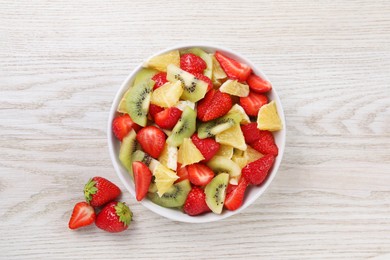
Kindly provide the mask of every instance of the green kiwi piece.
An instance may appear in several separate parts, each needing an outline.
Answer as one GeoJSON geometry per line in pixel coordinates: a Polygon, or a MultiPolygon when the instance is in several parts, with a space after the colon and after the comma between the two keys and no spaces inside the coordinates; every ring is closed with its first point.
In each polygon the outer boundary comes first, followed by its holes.
{"type": "Polygon", "coordinates": [[[137,124],[142,126],[146,126],[147,122],[147,118],[152,90],[154,85],[154,81],[150,78],[153,74],[153,70],[147,69],[142,69],[136,76],[133,86],[128,90],[125,98],[126,102],[126,110],[130,116],[133,121],[137,124]]]}
{"type": "Polygon", "coordinates": [[[158,189],[157,188],[156,183],[152,182],[151,181],[148,191],[150,193],[157,193],[158,189]]]}
{"type": "Polygon", "coordinates": [[[132,162],[138,161],[142,162],[146,165],[149,166],[150,163],[153,158],[151,156],[140,150],[136,150],[132,155],[132,162]]]}
{"type": "Polygon", "coordinates": [[[241,119],[240,115],[236,114],[228,114],[224,116],[205,123],[200,124],[198,128],[198,136],[201,140],[208,137],[212,137],[219,133],[220,133],[230,128],[235,124],[239,123],[241,119]]]}
{"type": "Polygon", "coordinates": [[[191,188],[190,182],[188,180],[184,180],[182,181],[177,183],[171,186],[171,188],[160,197],[157,193],[148,193],[148,196],[151,201],[163,207],[171,208],[175,207],[179,207],[183,206],[185,202],[189,192],[190,192],[191,188]]]}
{"type": "Polygon", "coordinates": [[[241,169],[237,163],[226,157],[222,156],[214,156],[207,164],[207,166],[211,168],[215,173],[228,173],[231,177],[235,177],[240,175],[241,173],[241,169]]]}
{"type": "Polygon", "coordinates": [[[136,149],[137,145],[136,136],[136,132],[132,129],[123,139],[120,147],[119,156],[119,160],[129,173],[131,176],[132,174],[132,155],[133,153],[136,149]]]}
{"type": "Polygon", "coordinates": [[[196,113],[193,109],[188,106],[186,106],[181,116],[181,117],[174,127],[171,134],[167,139],[166,141],[169,145],[174,146],[178,146],[183,143],[184,138],[188,138],[192,136],[196,129],[196,113]]]}
{"type": "Polygon", "coordinates": [[[167,66],[167,80],[171,82],[175,82],[180,79],[184,90],[181,99],[188,100],[192,102],[197,102],[205,96],[208,86],[207,82],[200,80],[190,73],[183,70],[172,64],[167,66]]]}
{"type": "Polygon", "coordinates": [[[215,213],[217,214],[221,214],[223,207],[225,199],[226,194],[226,190],[229,180],[229,174],[225,173],[220,173],[211,180],[211,182],[206,185],[205,189],[206,199],[206,203],[211,210],[215,213]]]}
{"type": "Polygon", "coordinates": [[[196,55],[203,59],[206,63],[207,67],[204,71],[203,74],[209,78],[211,79],[212,77],[213,63],[212,56],[201,49],[199,48],[192,48],[182,53],[191,53],[196,55]]]}

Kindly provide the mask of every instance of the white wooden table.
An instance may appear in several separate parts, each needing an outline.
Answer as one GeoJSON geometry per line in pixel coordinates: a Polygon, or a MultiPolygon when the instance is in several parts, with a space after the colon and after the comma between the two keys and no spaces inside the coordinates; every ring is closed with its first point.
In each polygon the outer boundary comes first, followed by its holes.
{"type": "Polygon", "coordinates": [[[118,1],[24,1],[2,0],[0,6],[0,259],[170,259],[263,258],[358,259],[367,258],[390,259],[390,4],[389,0],[367,1],[252,1],[248,0],[234,1],[118,1]],[[141,205],[125,190],[122,198],[131,206],[136,218],[128,231],[118,234],[105,233],[93,227],[75,232],[68,229],[67,224],[74,203],[82,199],[82,186],[91,176],[100,175],[112,180],[124,189],[115,173],[108,154],[106,128],[109,108],[117,90],[129,72],[146,57],[157,51],[175,44],[194,41],[219,44],[240,52],[264,69],[280,95],[285,111],[287,123],[287,144],[283,162],[277,177],[264,195],[242,213],[220,222],[205,224],[176,223],[152,213],[141,205]]]}

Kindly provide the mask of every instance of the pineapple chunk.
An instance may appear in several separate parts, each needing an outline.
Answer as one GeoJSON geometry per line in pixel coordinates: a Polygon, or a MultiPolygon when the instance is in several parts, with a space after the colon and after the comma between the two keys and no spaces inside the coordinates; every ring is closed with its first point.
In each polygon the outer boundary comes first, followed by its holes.
{"type": "Polygon", "coordinates": [[[174,64],[174,65],[179,67],[180,65],[180,54],[178,50],[176,50],[170,52],[153,57],[148,60],[144,65],[144,67],[147,67],[155,69],[161,71],[166,72],[167,70],[167,66],[170,64],[174,64]]]}
{"type": "Polygon", "coordinates": [[[177,176],[175,172],[169,169],[165,166],[162,164],[160,164],[154,169],[153,174],[155,177],[155,181],[157,188],[157,194],[161,197],[165,192],[169,190],[169,189],[173,184],[179,177],[177,176]]]}
{"type": "Polygon", "coordinates": [[[151,103],[162,107],[171,107],[178,103],[179,99],[183,92],[183,89],[180,81],[177,81],[173,83],[168,82],[159,88],[154,91],[153,92],[151,98],[151,103]]]}
{"type": "Polygon", "coordinates": [[[217,134],[215,139],[218,143],[232,146],[233,147],[244,151],[248,148],[245,142],[244,136],[242,132],[239,124],[234,124],[232,127],[218,134],[217,134]]]}
{"type": "Polygon", "coordinates": [[[193,164],[205,159],[201,152],[199,151],[190,138],[184,138],[183,142],[180,146],[178,152],[178,161],[182,166],[183,167],[187,165],[193,164]]]}
{"type": "Polygon", "coordinates": [[[227,93],[231,95],[241,97],[245,97],[249,95],[249,86],[246,84],[239,83],[237,80],[231,80],[229,79],[220,86],[219,90],[222,92],[227,93]]]}

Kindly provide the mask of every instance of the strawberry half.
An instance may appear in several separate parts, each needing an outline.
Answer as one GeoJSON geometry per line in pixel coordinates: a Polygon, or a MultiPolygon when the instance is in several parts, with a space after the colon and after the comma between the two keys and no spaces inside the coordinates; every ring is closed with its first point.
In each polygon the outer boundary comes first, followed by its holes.
{"type": "Polygon", "coordinates": [[[200,120],[204,122],[209,121],[215,119],[224,115],[231,109],[232,105],[232,100],[229,94],[218,91],[211,89],[206,95],[204,99],[199,101],[197,106],[198,112],[197,116],[200,120]]]}
{"type": "Polygon", "coordinates": [[[153,89],[154,90],[155,90],[163,85],[169,81],[166,79],[167,73],[163,72],[159,72],[161,73],[158,73],[152,77],[152,79],[155,83],[153,89]]]}
{"type": "Polygon", "coordinates": [[[96,215],[93,207],[91,206],[86,202],[80,202],[75,205],[68,225],[70,229],[75,229],[92,224],[95,221],[96,215]]]}
{"type": "Polygon", "coordinates": [[[132,120],[128,114],[124,114],[126,115],[118,116],[113,120],[112,125],[112,130],[114,134],[118,140],[122,141],[125,136],[133,129],[137,132],[141,127],[132,121],[132,120]]]}
{"type": "Polygon", "coordinates": [[[116,202],[111,202],[104,207],[97,216],[95,223],[97,227],[108,232],[119,232],[123,231],[127,229],[132,219],[132,213],[126,204],[122,202],[118,202],[114,201],[116,202]]]}
{"type": "Polygon", "coordinates": [[[184,180],[188,179],[188,173],[187,166],[182,167],[180,163],[178,163],[177,166],[177,171],[176,173],[179,178],[180,179],[178,179],[174,182],[177,183],[184,180]]]}
{"type": "Polygon", "coordinates": [[[274,162],[275,158],[272,154],[268,154],[257,160],[246,165],[242,170],[242,177],[246,179],[249,183],[255,185],[259,185],[263,183],[267,176],[269,171],[272,166],[274,162]]]}
{"type": "Polygon", "coordinates": [[[202,186],[206,185],[212,180],[214,176],[214,172],[207,166],[203,164],[199,163],[195,163],[187,166],[189,181],[193,184],[198,186],[202,186]]]}
{"type": "Polygon", "coordinates": [[[206,92],[210,91],[213,87],[213,85],[211,79],[201,73],[195,73],[194,76],[200,80],[204,81],[204,82],[208,83],[208,87],[206,92]]]}
{"type": "Polygon", "coordinates": [[[154,120],[156,114],[162,111],[164,111],[164,108],[157,105],[151,104],[150,103],[149,109],[149,113],[153,120],[154,120]]]}
{"type": "Polygon", "coordinates": [[[229,57],[228,57],[217,51],[215,54],[215,56],[218,61],[225,72],[229,78],[233,79],[237,79],[237,80],[242,82],[246,80],[251,73],[251,68],[247,65],[239,62],[229,57]]]}
{"type": "Polygon", "coordinates": [[[86,200],[91,206],[95,207],[99,207],[117,198],[121,194],[121,190],[115,184],[104,178],[100,177],[92,177],[86,184],[84,188],[84,195],[86,200]]]}
{"type": "Polygon", "coordinates": [[[181,110],[175,107],[169,107],[171,108],[167,108],[160,112],[156,114],[155,113],[154,119],[156,124],[161,128],[171,130],[176,124],[180,118],[182,114],[181,110]]]}
{"type": "Polygon", "coordinates": [[[203,155],[205,159],[201,162],[206,162],[210,160],[218,151],[220,147],[220,144],[216,142],[213,138],[210,138],[200,139],[197,134],[196,132],[191,138],[194,144],[202,154],[203,155]]]}
{"type": "Polygon", "coordinates": [[[206,196],[204,192],[201,188],[197,187],[193,187],[189,193],[185,202],[183,209],[185,213],[191,216],[193,216],[201,214],[207,212],[211,211],[210,210],[206,203],[206,196]]]}
{"type": "Polygon", "coordinates": [[[164,132],[160,129],[155,126],[149,126],[142,128],[137,134],[136,139],[146,153],[150,155],[155,159],[159,157],[164,148],[166,137],[164,132]]]}
{"type": "Polygon", "coordinates": [[[251,90],[258,93],[265,93],[271,90],[272,88],[272,87],[271,83],[260,77],[254,74],[251,74],[247,79],[246,81],[248,84],[251,90]]]}
{"type": "Polygon", "coordinates": [[[247,97],[240,97],[240,104],[244,109],[246,113],[250,116],[257,116],[259,111],[260,107],[268,103],[268,99],[265,95],[252,92],[251,91],[247,97]]]}
{"type": "Polygon", "coordinates": [[[261,135],[261,129],[260,131],[257,127],[257,123],[253,122],[245,125],[241,125],[241,129],[243,133],[245,139],[245,143],[250,144],[260,139],[261,135]]]}
{"type": "Polygon", "coordinates": [[[269,131],[263,130],[259,130],[259,135],[260,135],[259,139],[250,144],[256,150],[263,154],[271,154],[275,156],[278,155],[278,148],[275,142],[273,134],[269,131]]]}
{"type": "Polygon", "coordinates": [[[196,73],[203,73],[203,71],[207,68],[207,64],[206,63],[203,59],[196,55],[191,53],[187,53],[189,54],[185,54],[180,57],[180,65],[181,69],[193,74],[196,73]]]}
{"type": "Polygon", "coordinates": [[[152,178],[152,174],[148,167],[143,163],[138,161],[132,163],[133,172],[134,176],[134,181],[137,201],[141,201],[146,195],[148,191],[152,178]]]}
{"type": "Polygon", "coordinates": [[[249,183],[248,182],[245,178],[241,178],[238,185],[231,190],[231,191],[227,193],[224,204],[225,208],[229,210],[233,211],[237,209],[241,206],[243,202],[246,189],[249,183]]]}

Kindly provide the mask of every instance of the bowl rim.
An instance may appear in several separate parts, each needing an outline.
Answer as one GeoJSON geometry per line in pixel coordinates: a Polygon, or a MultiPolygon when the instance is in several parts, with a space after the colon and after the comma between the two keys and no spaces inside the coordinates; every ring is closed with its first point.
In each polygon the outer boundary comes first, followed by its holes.
{"type": "MultiPolygon", "coordinates": [[[[151,211],[170,220],[189,223],[203,223],[212,222],[228,218],[241,212],[245,209],[261,196],[267,189],[275,177],[282,161],[284,153],[286,140],[286,125],[284,111],[278,94],[273,85],[264,72],[243,55],[228,48],[216,44],[196,42],[193,43],[183,43],[174,45],[157,52],[145,59],[144,61],[148,60],[152,57],[177,49],[187,49],[196,47],[208,50],[213,49],[213,51],[217,50],[227,54],[251,67],[254,73],[260,75],[272,84],[272,88],[271,92],[273,96],[272,100],[274,100],[277,106],[279,116],[283,125],[283,129],[277,132],[281,135],[281,142],[278,146],[279,152],[270,173],[268,175],[266,181],[259,187],[255,187],[260,189],[252,196],[246,196],[244,203],[241,207],[234,211],[225,211],[221,215],[209,213],[199,216],[189,216],[175,209],[170,209],[164,208],[148,200],[139,201],[142,205],[151,211]]],[[[110,158],[116,173],[126,188],[132,195],[135,199],[135,194],[134,187],[131,187],[127,180],[125,179],[124,174],[128,174],[121,165],[119,161],[118,156],[115,152],[114,141],[117,141],[112,132],[112,122],[117,112],[117,108],[121,99],[136,75],[143,67],[144,62],[135,67],[122,83],[117,92],[112,103],[109,115],[107,127],[107,138],[110,158]]]]}

